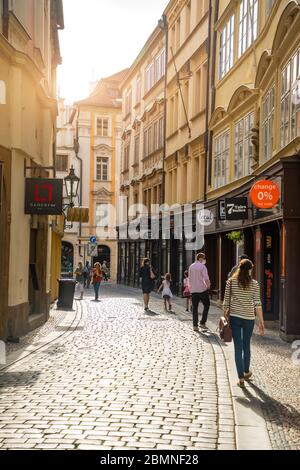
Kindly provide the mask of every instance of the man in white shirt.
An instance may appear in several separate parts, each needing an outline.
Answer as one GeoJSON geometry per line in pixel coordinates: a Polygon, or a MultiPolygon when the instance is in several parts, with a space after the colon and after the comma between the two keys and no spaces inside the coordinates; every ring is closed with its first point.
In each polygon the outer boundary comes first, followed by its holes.
{"type": "Polygon", "coordinates": [[[210,288],[210,281],[207,269],[205,265],[206,263],[206,257],[204,253],[199,253],[196,258],[196,262],[191,265],[189,269],[189,277],[190,291],[192,295],[193,315],[193,327],[194,331],[198,331],[198,308],[200,300],[203,304],[204,308],[200,325],[201,328],[206,329],[206,323],[208,315],[210,304],[209,294],[208,292],[210,288]]]}

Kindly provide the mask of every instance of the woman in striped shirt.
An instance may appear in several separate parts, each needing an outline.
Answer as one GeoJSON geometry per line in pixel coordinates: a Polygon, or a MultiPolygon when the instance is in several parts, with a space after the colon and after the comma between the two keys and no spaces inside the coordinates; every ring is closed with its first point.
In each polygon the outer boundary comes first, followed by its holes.
{"type": "Polygon", "coordinates": [[[252,374],[249,369],[250,367],[250,356],[251,358],[250,345],[256,314],[258,317],[260,334],[264,335],[264,324],[259,284],[252,277],[253,264],[250,260],[245,259],[240,262],[238,270],[234,273],[232,277],[227,281],[223,306],[226,318],[230,318],[230,323],[232,330],[235,353],[235,361],[239,379],[238,386],[244,387],[244,380],[249,380],[252,374]]]}

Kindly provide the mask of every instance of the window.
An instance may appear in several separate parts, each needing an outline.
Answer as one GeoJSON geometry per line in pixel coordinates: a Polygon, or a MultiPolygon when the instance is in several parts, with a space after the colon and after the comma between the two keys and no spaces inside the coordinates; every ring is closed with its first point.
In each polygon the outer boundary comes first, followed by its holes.
{"type": "Polygon", "coordinates": [[[96,206],[96,212],[95,216],[96,226],[99,227],[108,227],[109,221],[109,205],[106,203],[97,203],[96,206]]]}
{"type": "Polygon", "coordinates": [[[276,0],[265,0],[266,14],[266,18],[270,13],[272,8],[276,0]]]}
{"type": "Polygon", "coordinates": [[[234,14],[231,17],[220,34],[220,39],[219,62],[219,79],[222,79],[231,68],[232,68],[234,59],[234,14]]]}
{"type": "Polygon", "coordinates": [[[151,63],[146,69],[146,75],[145,79],[146,89],[146,94],[154,85],[155,72],[154,69],[154,63],[151,63]]]}
{"type": "Polygon", "coordinates": [[[105,137],[108,136],[108,119],[106,118],[97,118],[97,136],[105,137]]]}
{"type": "Polygon", "coordinates": [[[180,32],[181,34],[180,28],[181,30],[181,21],[180,16],[177,20],[176,25],[176,42],[175,47],[177,52],[180,47],[181,41],[180,32]]]}
{"type": "Polygon", "coordinates": [[[124,156],[123,171],[128,171],[129,169],[130,150],[130,144],[126,144],[126,146],[124,148],[124,156]]]}
{"type": "Polygon", "coordinates": [[[140,142],[140,137],[138,134],[135,138],[134,156],[134,162],[135,164],[139,163],[139,158],[140,142]]]}
{"type": "Polygon", "coordinates": [[[265,97],[263,101],[262,108],[262,129],[263,151],[263,157],[264,161],[268,160],[272,157],[273,147],[273,134],[274,112],[274,86],[268,92],[265,97]]]}
{"type": "Polygon", "coordinates": [[[158,122],[157,120],[154,124],[153,129],[153,138],[154,146],[153,150],[155,151],[159,148],[158,133],[158,122]]]}
{"type": "Polygon", "coordinates": [[[253,147],[251,143],[251,130],[254,124],[254,113],[250,113],[236,124],[235,129],[235,144],[234,175],[236,179],[246,176],[250,175],[252,171],[253,155],[253,147]]]}
{"type": "Polygon", "coordinates": [[[148,155],[152,153],[153,151],[152,133],[152,128],[151,126],[148,130],[148,155]]]}
{"type": "Polygon", "coordinates": [[[0,105],[5,105],[6,103],[6,85],[4,81],[0,80],[0,105]]]}
{"type": "Polygon", "coordinates": [[[141,77],[138,77],[136,83],[136,104],[140,102],[141,100],[141,77]]]}
{"type": "Polygon", "coordinates": [[[187,6],[186,4],[186,30],[185,32],[187,38],[190,33],[191,29],[191,2],[188,2],[187,6]]]}
{"type": "Polygon", "coordinates": [[[125,113],[126,117],[131,111],[132,103],[132,91],[131,89],[127,91],[125,95],[125,113]]]}
{"type": "Polygon", "coordinates": [[[57,155],[56,158],[56,170],[60,172],[67,172],[68,170],[68,155],[57,155]]]}
{"type": "Polygon", "coordinates": [[[214,185],[216,189],[228,183],[229,177],[229,131],[226,131],[225,133],[215,138],[214,145],[214,185]]]}
{"type": "Polygon", "coordinates": [[[164,145],[164,118],[160,118],[159,121],[159,139],[158,148],[162,148],[164,145]]]}
{"type": "Polygon", "coordinates": [[[97,157],[96,164],[96,178],[97,180],[108,181],[108,158],[106,157],[97,157]]]}
{"type": "Polygon", "coordinates": [[[300,57],[300,49],[299,49],[282,71],[281,78],[281,132],[280,130],[281,138],[281,149],[296,137],[300,135],[300,57]]]}
{"type": "Polygon", "coordinates": [[[200,102],[201,96],[200,98],[201,92],[201,69],[199,69],[195,72],[194,83],[194,114],[197,114],[200,110],[200,102]]]}
{"type": "Polygon", "coordinates": [[[239,33],[239,47],[238,56],[240,57],[249,47],[253,43],[257,37],[258,29],[258,0],[241,0],[240,5],[239,33]]]}
{"type": "Polygon", "coordinates": [[[148,154],[148,130],[145,130],[144,133],[143,151],[143,158],[145,158],[148,154]]]}

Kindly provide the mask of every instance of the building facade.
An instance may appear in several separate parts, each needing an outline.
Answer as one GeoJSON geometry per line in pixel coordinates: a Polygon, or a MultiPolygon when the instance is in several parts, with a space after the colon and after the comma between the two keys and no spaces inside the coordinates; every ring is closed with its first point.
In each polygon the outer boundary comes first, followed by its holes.
{"type": "Polygon", "coordinates": [[[145,256],[149,256],[155,269],[159,271],[160,261],[160,239],[153,240],[142,237],[136,240],[131,239],[122,225],[142,217],[148,223],[150,216],[158,216],[157,206],[161,204],[163,196],[163,168],[165,117],[165,79],[166,59],[165,36],[164,31],[158,26],[153,32],[129,70],[121,84],[123,106],[122,113],[123,126],[122,145],[122,159],[120,189],[122,204],[119,223],[118,281],[130,285],[139,285],[138,271],[142,260],[145,256]]]}
{"type": "Polygon", "coordinates": [[[47,320],[50,305],[51,291],[51,276],[59,276],[58,272],[51,272],[51,250],[52,242],[60,244],[62,233],[59,227],[60,221],[55,219],[53,225],[50,216],[30,216],[24,214],[25,177],[33,176],[53,177],[55,148],[57,104],[56,97],[56,68],[60,60],[58,30],[64,27],[62,0],[42,0],[38,2],[32,0],[0,2],[0,244],[0,337],[4,339],[10,336],[17,337],[47,320]],[[37,167],[52,167],[52,170],[42,170],[37,167]]]}
{"type": "Polygon", "coordinates": [[[166,261],[165,272],[171,271],[174,291],[181,295],[184,272],[194,260],[195,250],[191,247],[187,232],[195,230],[195,204],[204,201],[205,193],[207,109],[208,41],[209,2],[200,0],[174,1],[170,2],[165,11],[168,27],[169,43],[167,85],[167,120],[165,174],[165,201],[171,207],[177,203],[182,209],[187,203],[190,207],[191,215],[191,227],[185,227],[179,235],[171,219],[170,237],[162,243],[166,261]]]}
{"type": "Polygon", "coordinates": [[[300,108],[299,89],[300,67],[300,7],[297,1],[250,1],[246,0],[229,1],[212,2],[211,55],[210,79],[211,91],[209,130],[210,134],[208,160],[206,206],[214,215],[214,221],[206,230],[205,247],[208,258],[210,273],[218,298],[222,300],[227,274],[236,261],[237,249],[228,236],[234,230],[239,232],[241,241],[240,251],[246,252],[254,261],[256,277],[261,284],[264,311],[266,320],[278,322],[281,336],[289,341],[300,336],[300,325],[297,301],[297,286],[299,282],[297,263],[300,259],[299,237],[300,233],[300,210],[297,185],[300,175],[299,147],[300,139],[300,108]],[[250,200],[249,193],[252,185],[259,180],[269,180],[276,184],[280,191],[280,202],[270,210],[257,209],[250,200]],[[221,208],[224,198],[246,197],[248,201],[248,214],[247,219],[234,221],[222,220],[221,208]]]}
{"type": "Polygon", "coordinates": [[[76,174],[80,177],[80,187],[79,202],[81,206],[89,208],[89,222],[76,224],[66,232],[63,242],[63,266],[66,271],[70,266],[75,267],[79,260],[84,263],[89,260],[93,265],[97,260],[101,263],[105,260],[109,266],[111,279],[115,281],[117,277],[117,242],[115,212],[118,204],[118,189],[120,185],[120,171],[122,120],[121,99],[119,86],[126,72],[122,71],[114,75],[100,80],[89,97],[76,103],[69,119],[64,119],[68,124],[64,131],[65,140],[58,150],[64,161],[64,170],[73,162],[76,174]],[[97,249],[91,255],[88,246],[91,237],[96,237],[97,249]]]}

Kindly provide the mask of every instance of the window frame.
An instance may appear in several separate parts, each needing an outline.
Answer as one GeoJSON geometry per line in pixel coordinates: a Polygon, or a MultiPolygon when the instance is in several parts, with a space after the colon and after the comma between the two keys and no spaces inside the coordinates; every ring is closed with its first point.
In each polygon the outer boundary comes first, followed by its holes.
{"type": "Polygon", "coordinates": [[[242,57],[242,56],[256,40],[258,36],[259,26],[259,6],[260,8],[259,0],[240,0],[239,11],[239,19],[238,42],[238,58],[242,57]],[[253,9],[252,14],[256,15],[253,19],[253,25],[251,19],[251,7],[253,9]],[[253,7],[250,6],[250,10],[248,10],[248,1],[252,2],[253,7]]]}
{"type": "Polygon", "coordinates": [[[221,29],[219,40],[219,67],[218,71],[219,79],[220,80],[225,77],[225,76],[230,70],[234,64],[234,49],[235,27],[235,14],[232,14],[222,30],[221,29]]]}
{"type": "Polygon", "coordinates": [[[96,119],[96,136],[99,137],[109,137],[109,133],[110,129],[109,127],[110,125],[109,118],[104,116],[97,116],[96,119]],[[107,127],[105,126],[104,125],[105,120],[107,123],[107,127]],[[101,125],[97,124],[100,122],[98,121],[101,121],[101,125]],[[106,128],[106,134],[104,131],[106,128]],[[99,131],[100,129],[100,133],[99,131]]]}
{"type": "Polygon", "coordinates": [[[67,173],[68,172],[69,162],[69,155],[67,154],[56,154],[56,159],[55,163],[56,171],[59,172],[67,173]],[[66,165],[62,165],[62,160],[65,160],[66,165]],[[59,158],[60,160],[60,165],[59,162],[59,158]],[[63,168],[65,169],[62,169],[63,168]]]}
{"type": "Polygon", "coordinates": [[[214,142],[214,188],[217,189],[228,184],[229,180],[229,175],[230,153],[230,130],[229,128],[224,131],[216,136],[215,135],[214,142]],[[220,151],[216,155],[216,145],[219,144],[220,151]],[[221,142],[223,138],[225,142],[225,145],[221,142]],[[216,173],[216,168],[217,166],[219,169],[216,173]],[[227,140],[227,147],[226,145],[227,140]]]}
{"type": "Polygon", "coordinates": [[[268,90],[265,94],[262,101],[261,128],[262,138],[263,160],[264,162],[269,160],[272,158],[274,141],[274,133],[275,111],[275,84],[272,84],[268,90]]]}
{"type": "Polygon", "coordinates": [[[97,156],[96,159],[96,179],[97,181],[101,181],[108,182],[109,180],[109,157],[103,156],[97,156]],[[106,178],[104,178],[104,168],[106,168],[106,178]],[[104,160],[106,160],[106,164],[103,163],[104,160]]]}
{"type": "Polygon", "coordinates": [[[250,111],[235,123],[235,127],[234,130],[235,134],[234,143],[234,179],[240,179],[251,175],[252,171],[251,165],[253,164],[253,146],[251,142],[251,136],[252,134],[251,129],[254,125],[254,111],[250,111]],[[237,128],[242,125],[242,130],[241,135],[237,129],[237,128]],[[239,158],[240,154],[240,149],[242,152],[241,159],[239,158]],[[237,140],[237,135],[243,138],[237,140]],[[237,170],[241,167],[241,172],[237,170]]]}

